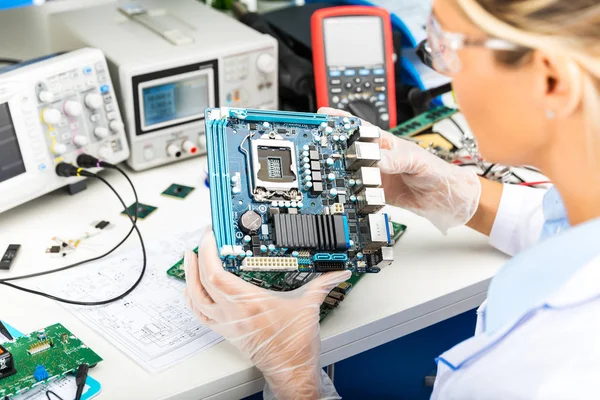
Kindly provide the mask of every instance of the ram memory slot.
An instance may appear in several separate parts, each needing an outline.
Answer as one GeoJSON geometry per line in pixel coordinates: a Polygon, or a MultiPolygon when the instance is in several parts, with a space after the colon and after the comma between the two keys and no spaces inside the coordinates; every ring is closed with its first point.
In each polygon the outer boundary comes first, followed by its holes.
{"type": "Polygon", "coordinates": [[[216,155],[216,157],[208,157],[209,164],[210,184],[215,189],[210,191],[211,209],[212,218],[216,241],[219,249],[226,245],[234,246],[233,217],[233,213],[231,201],[231,193],[229,167],[227,155],[227,132],[226,127],[227,123],[227,119],[207,120],[207,132],[206,136],[208,149],[211,153],[216,155]]]}
{"type": "Polygon", "coordinates": [[[229,111],[231,117],[242,119],[248,121],[253,121],[287,123],[314,125],[319,125],[324,122],[327,123],[329,118],[324,114],[317,114],[293,112],[273,111],[269,110],[247,109],[239,109],[232,108],[229,111]]]}

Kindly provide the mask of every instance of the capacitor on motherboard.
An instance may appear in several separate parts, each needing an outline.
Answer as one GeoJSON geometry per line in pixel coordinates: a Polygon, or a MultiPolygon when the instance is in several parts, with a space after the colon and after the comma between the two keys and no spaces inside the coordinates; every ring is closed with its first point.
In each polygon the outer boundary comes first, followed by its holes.
{"type": "Polygon", "coordinates": [[[253,255],[252,251],[251,250],[247,250],[245,254],[247,258],[248,257],[252,257],[253,255]]]}
{"type": "Polygon", "coordinates": [[[239,226],[241,230],[245,233],[250,234],[258,232],[261,227],[262,223],[262,218],[256,211],[250,210],[241,215],[239,222],[239,226]]]}
{"type": "Polygon", "coordinates": [[[295,201],[291,201],[291,207],[295,208],[296,206],[297,208],[297,202],[295,201]]]}
{"type": "Polygon", "coordinates": [[[307,190],[311,189],[313,186],[312,182],[311,181],[307,181],[306,183],[305,181],[304,188],[307,190]]]}
{"type": "Polygon", "coordinates": [[[344,124],[344,128],[347,132],[348,131],[351,129],[351,125],[349,123],[345,123],[347,124],[344,124]]]}
{"type": "Polygon", "coordinates": [[[304,205],[302,201],[301,201],[297,203],[297,207],[300,208],[302,208],[304,205]]]}
{"type": "Polygon", "coordinates": [[[328,126],[326,122],[322,122],[319,127],[320,130],[325,130],[328,126]]]}
{"type": "Polygon", "coordinates": [[[265,121],[266,122],[262,122],[264,123],[262,124],[264,128],[269,128],[270,126],[270,124],[269,123],[265,121]]]}
{"type": "Polygon", "coordinates": [[[268,249],[270,252],[274,252],[276,249],[275,245],[273,244],[269,244],[268,249]]]}
{"type": "Polygon", "coordinates": [[[348,117],[344,117],[342,120],[344,124],[349,124],[350,121],[348,117]]]}
{"type": "Polygon", "coordinates": [[[308,150],[304,150],[302,153],[302,156],[305,157],[309,157],[309,153],[310,154],[308,150]]]}
{"type": "Polygon", "coordinates": [[[350,201],[352,202],[356,202],[357,199],[355,195],[351,195],[350,197],[350,201]]]}
{"type": "Polygon", "coordinates": [[[363,259],[363,254],[359,252],[359,253],[356,254],[356,258],[359,260],[363,259]]]}
{"type": "Polygon", "coordinates": [[[231,177],[231,183],[235,185],[236,184],[239,182],[239,176],[237,175],[235,175],[231,177]]]}
{"type": "Polygon", "coordinates": [[[356,185],[356,181],[353,179],[349,179],[348,183],[350,187],[352,187],[356,185]]]}
{"type": "Polygon", "coordinates": [[[330,198],[334,198],[337,197],[338,193],[337,189],[336,188],[332,188],[331,190],[330,188],[328,195],[330,198]]]}
{"type": "Polygon", "coordinates": [[[250,243],[251,239],[252,238],[248,235],[245,235],[243,239],[245,243],[250,243]]]}
{"type": "Polygon", "coordinates": [[[302,163],[305,164],[310,163],[310,159],[307,155],[307,157],[305,157],[302,159],[302,163]]]}
{"type": "Polygon", "coordinates": [[[336,178],[335,174],[331,173],[330,173],[327,175],[327,179],[330,181],[335,181],[336,178]]]}
{"type": "Polygon", "coordinates": [[[267,247],[266,245],[262,245],[260,246],[260,250],[262,253],[266,253],[267,251],[267,247]]]}
{"type": "Polygon", "coordinates": [[[339,142],[339,135],[333,135],[333,141],[335,142],[339,142]]]}
{"type": "Polygon", "coordinates": [[[325,131],[327,135],[331,135],[333,133],[333,129],[331,127],[327,127],[325,131]]]}
{"type": "Polygon", "coordinates": [[[347,137],[344,135],[340,135],[340,142],[345,142],[347,141],[347,137]]]}
{"type": "Polygon", "coordinates": [[[326,163],[328,166],[332,166],[334,163],[333,157],[332,159],[331,157],[326,159],[326,163]]]}

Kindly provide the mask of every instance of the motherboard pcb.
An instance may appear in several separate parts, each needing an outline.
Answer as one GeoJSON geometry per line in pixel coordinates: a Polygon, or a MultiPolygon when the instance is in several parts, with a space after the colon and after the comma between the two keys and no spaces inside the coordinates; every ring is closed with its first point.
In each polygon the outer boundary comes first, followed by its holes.
{"type": "MultiPolygon", "coordinates": [[[[242,279],[256,286],[275,291],[290,291],[299,288],[319,275],[318,273],[295,272],[262,272],[260,271],[250,272],[239,271],[234,273],[242,279]]],[[[351,277],[346,281],[340,284],[331,291],[320,308],[320,320],[322,321],[329,313],[333,309],[339,306],[339,304],[364,275],[364,274],[353,273],[351,277]]],[[[181,258],[167,270],[167,275],[185,282],[184,258],[181,258]]],[[[392,240],[394,244],[406,232],[407,226],[392,221],[393,232],[392,233],[392,240]]],[[[384,262],[390,265],[394,258],[386,260],[379,260],[379,263],[384,262]]],[[[197,254],[198,248],[192,250],[197,254]]]]}
{"type": "MultiPolygon", "coordinates": [[[[244,272],[240,271],[234,273],[242,279],[256,286],[275,291],[289,291],[297,289],[310,281],[319,275],[318,273],[296,272],[244,272]]],[[[333,289],[320,307],[320,322],[328,315],[331,310],[338,307],[340,303],[350,291],[353,286],[359,281],[364,274],[358,274],[354,273],[350,278],[333,289]]],[[[183,258],[167,270],[168,275],[180,280],[185,281],[185,271],[183,265],[183,258]]],[[[197,254],[197,247],[193,250],[197,254]]]]}
{"type": "Polygon", "coordinates": [[[392,244],[391,225],[387,214],[377,212],[385,206],[385,197],[377,164],[380,159],[379,128],[362,125],[358,118],[304,113],[228,108],[206,110],[207,151],[213,228],[224,269],[234,272],[323,272],[347,269],[357,273],[379,272],[382,266],[372,261],[387,258],[393,253],[385,248],[392,244]]]}
{"type": "Polygon", "coordinates": [[[86,364],[91,367],[102,361],[101,357],[88,347],[61,324],[56,324],[3,344],[3,348],[0,352],[0,398],[3,399],[12,397],[47,381],[61,377],[78,369],[81,364],[86,364]]]}

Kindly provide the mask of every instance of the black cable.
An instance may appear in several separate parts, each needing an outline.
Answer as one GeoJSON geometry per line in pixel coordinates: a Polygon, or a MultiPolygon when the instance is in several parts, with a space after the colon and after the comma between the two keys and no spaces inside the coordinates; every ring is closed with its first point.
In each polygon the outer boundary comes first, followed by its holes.
{"type": "MultiPolygon", "coordinates": [[[[0,279],[0,284],[6,282],[32,278],[52,274],[73,268],[95,261],[99,260],[109,255],[119,248],[130,236],[135,229],[133,225],[126,235],[120,242],[107,252],[99,256],[84,260],[62,267],[50,270],[7,278],[0,279]]],[[[115,166],[114,169],[118,170],[127,180],[131,187],[135,197],[136,205],[139,203],[138,200],[138,196],[135,187],[130,179],[123,170],[115,166]]],[[[137,223],[138,217],[138,207],[136,206],[134,219],[137,223]]]]}
{"type": "MultiPolygon", "coordinates": [[[[134,193],[136,198],[135,219],[134,218],[129,211],[125,203],[114,187],[103,178],[97,174],[93,174],[94,177],[107,185],[117,197],[125,209],[128,217],[133,225],[133,227],[138,235],[142,249],[143,259],[143,265],[139,277],[133,285],[123,293],[110,299],[106,300],[91,302],[87,302],[65,299],[39,291],[18,286],[7,282],[9,279],[13,280],[16,278],[8,278],[0,281],[0,284],[11,287],[18,290],[48,298],[56,301],[74,305],[91,306],[105,305],[123,298],[130,294],[140,283],[145,273],[147,264],[147,259],[145,245],[140,231],[136,224],[138,216],[138,201],[137,194],[134,188],[134,193]]],[[[22,277],[16,277],[19,279],[25,279],[22,277]]],[[[61,269],[56,270],[51,271],[56,272],[61,269]]],[[[128,177],[128,180],[132,186],[131,182],[128,177]]],[[[94,259],[92,259],[85,261],[87,262],[94,259]]],[[[122,170],[121,173],[125,174],[122,170]]]]}
{"type": "Polygon", "coordinates": [[[492,163],[483,173],[481,176],[485,178],[487,177],[487,176],[496,165],[495,163],[492,163]]]}
{"type": "Polygon", "coordinates": [[[46,392],[46,396],[48,400],[54,400],[50,398],[50,394],[51,394],[56,397],[56,398],[60,400],[64,400],[64,399],[51,390],[47,390],[46,392]]]}
{"type": "Polygon", "coordinates": [[[7,58],[0,58],[0,64],[17,64],[22,62],[23,61],[15,59],[7,58]]]}

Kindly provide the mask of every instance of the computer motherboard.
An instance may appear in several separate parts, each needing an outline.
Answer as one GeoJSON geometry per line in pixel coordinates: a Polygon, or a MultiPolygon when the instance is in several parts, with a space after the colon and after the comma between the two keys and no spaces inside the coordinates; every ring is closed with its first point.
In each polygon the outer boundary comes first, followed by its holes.
{"type": "Polygon", "coordinates": [[[363,126],[358,118],[305,113],[229,108],[215,108],[206,110],[207,153],[213,229],[224,268],[230,271],[291,272],[323,272],[348,269],[356,273],[376,272],[393,261],[391,222],[386,214],[377,212],[386,205],[377,163],[380,159],[379,129],[372,126],[363,126]]]}

